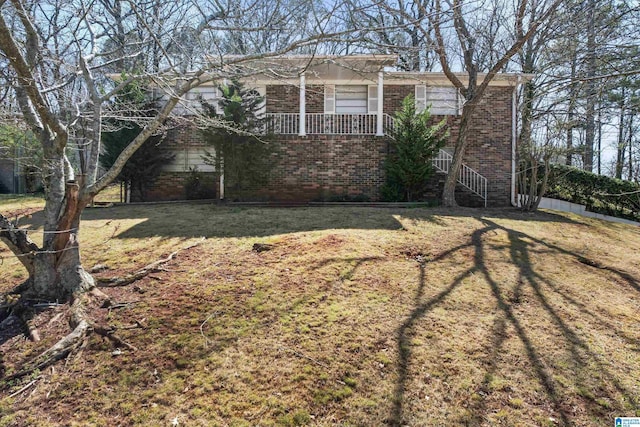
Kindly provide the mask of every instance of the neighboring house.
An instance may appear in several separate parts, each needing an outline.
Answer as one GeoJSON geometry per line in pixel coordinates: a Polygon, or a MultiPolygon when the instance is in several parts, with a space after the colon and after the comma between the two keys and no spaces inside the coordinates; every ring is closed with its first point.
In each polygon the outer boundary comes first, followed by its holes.
{"type": "Polygon", "coordinates": [[[9,156],[7,156],[0,147],[0,194],[18,194],[26,192],[26,186],[25,179],[20,163],[9,156]]]}
{"type": "MultiPolygon", "coordinates": [[[[388,55],[361,55],[342,57],[281,57],[269,60],[288,69],[305,69],[292,79],[281,75],[261,74],[242,80],[244,84],[257,90],[265,99],[263,111],[274,134],[273,166],[267,183],[255,188],[250,199],[267,201],[380,200],[380,187],[385,182],[384,163],[390,147],[385,131],[393,122],[393,116],[407,95],[414,95],[419,110],[430,104],[434,121],[446,117],[451,131],[448,145],[434,161],[440,172],[433,178],[430,197],[439,197],[457,133],[463,99],[442,73],[386,71],[396,62],[396,57],[388,55]]],[[[507,206],[512,202],[515,192],[515,166],[516,104],[514,93],[523,76],[512,74],[499,74],[494,78],[471,122],[470,143],[465,155],[458,195],[459,203],[470,205],[507,206]]],[[[189,127],[179,127],[167,134],[165,147],[176,154],[174,162],[166,167],[149,195],[156,200],[184,199],[184,186],[190,169],[196,167],[203,175],[218,176],[213,167],[204,164],[201,157],[205,149],[201,133],[189,127]]],[[[190,93],[175,114],[187,115],[197,107],[200,96],[215,104],[217,90],[213,84],[190,93]]],[[[224,195],[224,179],[208,179],[210,183],[215,182],[217,195],[224,195]]]]}

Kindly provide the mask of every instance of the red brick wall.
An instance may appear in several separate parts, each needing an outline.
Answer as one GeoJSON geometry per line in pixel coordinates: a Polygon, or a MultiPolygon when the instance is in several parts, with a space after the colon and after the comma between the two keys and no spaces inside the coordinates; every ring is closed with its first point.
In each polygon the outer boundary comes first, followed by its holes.
{"type": "Polygon", "coordinates": [[[310,135],[306,137],[290,136],[282,136],[274,143],[274,154],[275,166],[272,170],[267,187],[259,191],[259,198],[272,200],[303,201],[349,199],[359,199],[378,200],[380,187],[384,182],[384,160],[386,156],[388,144],[386,138],[371,136],[310,135]]]}
{"type": "Polygon", "coordinates": [[[415,85],[384,85],[383,90],[383,112],[393,116],[395,112],[400,110],[404,98],[409,95],[414,95],[415,91],[415,85]]]}
{"type": "MultiPolygon", "coordinates": [[[[379,199],[379,190],[384,181],[384,163],[388,147],[387,139],[371,136],[319,135],[308,135],[307,137],[289,136],[279,136],[278,141],[273,142],[275,163],[268,186],[255,190],[255,200],[294,200],[301,201],[364,197],[373,200],[379,199]]],[[[489,206],[508,206],[510,202],[511,176],[511,88],[491,87],[487,91],[484,101],[479,105],[471,121],[471,130],[464,162],[485,176],[489,183],[489,206]]],[[[267,86],[267,111],[297,113],[298,109],[299,91],[297,86],[267,86]]],[[[184,184],[184,178],[174,174],[164,174],[159,180],[153,195],[158,199],[178,199],[185,191],[180,189],[184,184]]],[[[404,97],[414,92],[414,85],[389,85],[384,88],[384,112],[390,115],[399,108],[404,97]]],[[[165,142],[169,148],[181,144],[201,145],[200,133],[185,128],[169,134],[165,142]]],[[[322,86],[307,86],[307,112],[323,112],[322,86]]],[[[454,147],[460,116],[451,116],[446,118],[451,130],[448,147],[454,147]]],[[[443,117],[433,117],[437,121],[443,117]]]]}
{"type": "Polygon", "coordinates": [[[271,113],[299,113],[299,87],[292,85],[268,85],[266,88],[266,112],[271,113]]]}
{"type": "MultiPolygon", "coordinates": [[[[268,85],[266,88],[266,111],[269,113],[299,113],[299,104],[300,94],[298,86],[290,85],[268,85]]],[[[305,108],[307,113],[324,113],[324,86],[320,85],[307,85],[305,88],[305,108]]]]}
{"type": "MultiPolygon", "coordinates": [[[[488,206],[506,206],[510,205],[511,179],[512,111],[512,88],[506,87],[489,87],[483,100],[477,108],[470,122],[469,144],[464,157],[464,163],[476,170],[488,179],[488,206]]],[[[447,119],[451,132],[449,147],[453,147],[458,134],[459,116],[447,119]]]]}
{"type": "Polygon", "coordinates": [[[307,85],[305,89],[305,108],[307,113],[324,113],[324,86],[320,85],[307,85]]]}

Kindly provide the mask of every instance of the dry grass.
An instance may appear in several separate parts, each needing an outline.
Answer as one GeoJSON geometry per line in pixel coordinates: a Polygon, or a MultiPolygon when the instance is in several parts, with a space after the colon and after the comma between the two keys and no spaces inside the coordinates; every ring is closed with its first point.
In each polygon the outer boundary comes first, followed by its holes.
{"type": "MultiPolygon", "coordinates": [[[[640,298],[640,231],[635,227],[548,213],[525,215],[507,210],[330,208],[267,209],[218,207],[209,205],[156,205],[87,210],[82,233],[86,266],[105,263],[111,269],[99,274],[109,276],[133,270],[205,235],[205,243],[181,254],[163,271],[126,288],[107,290],[115,300],[132,303],[107,313],[112,324],[124,326],[141,320],[147,328],[122,331],[122,335],[140,350],[113,356],[110,343],[94,337],[80,355],[39,374],[39,379],[22,393],[8,397],[31,379],[4,389],[0,402],[0,425],[170,425],[175,417],[182,426],[268,426],[483,425],[612,425],[614,416],[640,416],[640,325],[637,314],[640,298]],[[276,245],[272,251],[256,253],[250,249],[256,241],[276,245]]],[[[7,373],[43,346],[16,336],[0,345],[7,373]]],[[[24,277],[9,258],[0,267],[5,290],[24,277]]],[[[43,314],[42,323],[55,317],[56,310],[43,314]]],[[[37,213],[23,222],[37,227],[37,213]]],[[[55,320],[42,329],[55,331],[55,320]]]]}

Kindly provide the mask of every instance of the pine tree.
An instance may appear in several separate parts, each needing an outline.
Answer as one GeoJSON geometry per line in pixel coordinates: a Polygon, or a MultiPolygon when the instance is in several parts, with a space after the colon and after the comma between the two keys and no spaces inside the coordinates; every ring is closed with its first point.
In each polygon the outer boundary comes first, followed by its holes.
{"type": "Polygon", "coordinates": [[[271,136],[265,133],[266,123],[259,113],[264,100],[255,90],[245,88],[241,83],[235,81],[228,85],[220,86],[222,97],[217,107],[209,104],[203,103],[208,116],[219,119],[221,124],[211,126],[204,130],[205,141],[215,149],[212,153],[208,153],[202,158],[205,162],[224,174],[225,190],[226,197],[240,199],[251,197],[253,192],[266,184],[273,163],[271,156],[273,149],[269,142],[271,136]]]}
{"type": "Polygon", "coordinates": [[[419,198],[426,189],[428,179],[434,172],[432,160],[440,148],[445,144],[448,133],[445,119],[436,124],[430,124],[431,119],[430,108],[426,108],[423,112],[417,113],[413,96],[407,96],[403,101],[401,110],[397,112],[394,118],[394,127],[390,132],[392,139],[392,152],[387,159],[385,166],[386,174],[386,182],[382,189],[382,195],[385,200],[392,201],[413,201],[419,198]]]}
{"type": "MultiPolygon", "coordinates": [[[[131,197],[135,200],[146,201],[147,191],[151,188],[161,172],[161,167],[174,159],[175,155],[159,147],[164,135],[157,134],[150,137],[143,144],[128,160],[115,180],[126,184],[125,191],[131,191],[131,197]]],[[[107,124],[111,131],[102,133],[102,139],[104,150],[99,159],[101,167],[108,169],[113,165],[120,154],[138,135],[143,130],[140,125],[131,121],[112,120],[107,124]]],[[[131,116],[148,115],[153,111],[152,106],[143,90],[141,85],[131,85],[116,101],[119,110],[128,109],[131,116]]]]}

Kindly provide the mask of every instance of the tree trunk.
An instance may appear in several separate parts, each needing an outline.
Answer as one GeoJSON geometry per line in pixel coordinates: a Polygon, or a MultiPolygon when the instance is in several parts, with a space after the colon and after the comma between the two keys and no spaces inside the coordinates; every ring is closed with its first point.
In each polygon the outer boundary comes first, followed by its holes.
{"type": "Polygon", "coordinates": [[[93,278],[82,268],[78,236],[81,214],[90,199],[88,195],[81,195],[80,188],[82,184],[72,181],[62,186],[61,192],[59,183],[65,176],[60,170],[64,168],[64,161],[58,156],[53,156],[48,164],[52,166],[48,179],[48,187],[57,191],[49,191],[45,206],[45,218],[43,244],[41,248],[29,238],[27,231],[17,228],[5,217],[0,214],[0,238],[20,260],[29,273],[29,279],[18,288],[22,296],[28,299],[64,302],[71,300],[81,294],[91,290],[95,287],[93,278]]]}
{"type": "Polygon", "coordinates": [[[587,89],[586,98],[585,125],[585,144],[583,158],[583,169],[590,172],[593,172],[594,147],[595,137],[595,114],[596,98],[597,94],[595,84],[595,78],[597,69],[596,60],[596,44],[595,21],[595,0],[588,0],[588,13],[587,44],[586,73],[587,81],[586,85],[587,89]]]}
{"type": "MultiPolygon", "coordinates": [[[[618,128],[618,134],[617,155],[615,169],[615,178],[622,179],[622,173],[624,165],[625,159],[625,151],[624,128],[625,124],[624,117],[625,112],[624,105],[624,101],[620,101],[620,108],[618,128]]],[[[624,86],[622,89],[622,99],[624,99],[625,93],[624,86]]]]}
{"type": "Polygon", "coordinates": [[[77,242],[70,245],[59,257],[55,254],[43,253],[37,254],[34,260],[34,273],[30,278],[24,293],[27,298],[50,301],[67,301],[85,292],[92,290],[95,286],[92,276],[83,269],[81,262],[77,242]]]}
{"type": "Polygon", "coordinates": [[[628,180],[633,182],[634,173],[633,152],[632,148],[633,134],[633,118],[634,116],[630,113],[628,121],[628,142],[627,144],[629,148],[628,165],[628,180]]]}
{"type": "Polygon", "coordinates": [[[567,112],[566,148],[566,157],[565,164],[568,166],[572,166],[572,157],[574,152],[573,139],[573,130],[575,126],[575,106],[577,99],[576,77],[577,61],[577,51],[574,45],[573,47],[572,54],[570,83],[569,88],[569,102],[567,112]]]}
{"type": "Polygon", "coordinates": [[[18,288],[24,298],[38,300],[65,302],[81,294],[91,290],[95,287],[94,280],[83,268],[81,263],[78,238],[79,217],[69,228],[75,230],[67,234],[58,232],[54,234],[58,239],[54,240],[60,249],[46,249],[40,248],[29,239],[25,231],[16,228],[5,217],[0,215],[0,226],[2,230],[0,238],[7,245],[23,264],[29,274],[28,280],[18,288]]]}
{"type": "Polygon", "coordinates": [[[463,160],[464,154],[468,145],[469,121],[475,109],[475,105],[468,101],[463,108],[458,135],[456,142],[452,161],[447,174],[442,195],[442,205],[446,207],[458,207],[457,203],[455,199],[455,191],[459,175],[463,160]]]}

